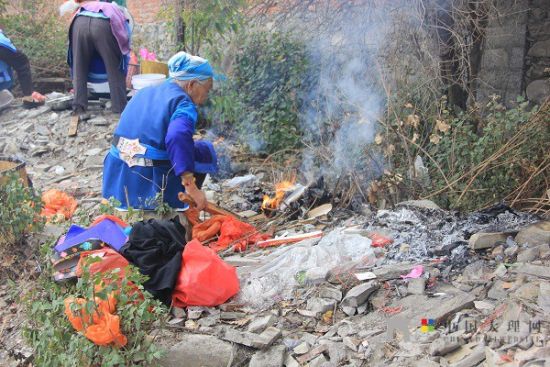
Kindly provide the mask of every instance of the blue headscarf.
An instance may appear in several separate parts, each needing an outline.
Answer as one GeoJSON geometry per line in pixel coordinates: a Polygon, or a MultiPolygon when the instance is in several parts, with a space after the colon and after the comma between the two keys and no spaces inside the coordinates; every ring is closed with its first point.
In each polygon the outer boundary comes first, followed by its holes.
{"type": "Polygon", "coordinates": [[[187,53],[182,51],[172,56],[168,62],[169,73],[170,77],[179,80],[194,80],[192,79],[205,80],[214,77],[214,72],[208,60],[187,53]]]}

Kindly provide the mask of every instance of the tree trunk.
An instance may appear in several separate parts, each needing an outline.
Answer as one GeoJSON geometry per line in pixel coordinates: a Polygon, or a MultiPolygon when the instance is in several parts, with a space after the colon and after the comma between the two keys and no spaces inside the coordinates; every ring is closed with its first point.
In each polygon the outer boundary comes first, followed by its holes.
{"type": "Polygon", "coordinates": [[[175,17],[174,22],[175,26],[176,42],[177,47],[182,49],[182,50],[186,51],[185,28],[185,24],[182,17],[182,13],[184,8],[184,4],[185,0],[174,0],[175,4],[174,3],[175,17]]]}

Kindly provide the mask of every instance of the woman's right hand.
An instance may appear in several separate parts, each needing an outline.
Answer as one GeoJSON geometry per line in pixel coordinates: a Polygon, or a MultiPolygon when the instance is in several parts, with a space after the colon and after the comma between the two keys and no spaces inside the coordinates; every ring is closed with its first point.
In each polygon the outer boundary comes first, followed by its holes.
{"type": "Polygon", "coordinates": [[[196,207],[199,211],[205,209],[207,204],[206,196],[203,191],[202,191],[196,186],[194,176],[190,173],[185,173],[181,178],[182,184],[185,188],[186,193],[192,198],[196,205],[196,207]]]}

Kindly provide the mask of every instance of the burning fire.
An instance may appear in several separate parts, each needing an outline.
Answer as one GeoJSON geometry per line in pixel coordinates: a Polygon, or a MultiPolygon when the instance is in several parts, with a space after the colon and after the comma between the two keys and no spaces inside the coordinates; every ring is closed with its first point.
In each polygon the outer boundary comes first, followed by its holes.
{"type": "Polygon", "coordinates": [[[285,180],[285,181],[280,182],[275,185],[275,196],[272,198],[265,194],[263,198],[262,209],[265,210],[273,210],[278,208],[284,199],[287,191],[293,190],[295,186],[294,181],[285,180]]]}

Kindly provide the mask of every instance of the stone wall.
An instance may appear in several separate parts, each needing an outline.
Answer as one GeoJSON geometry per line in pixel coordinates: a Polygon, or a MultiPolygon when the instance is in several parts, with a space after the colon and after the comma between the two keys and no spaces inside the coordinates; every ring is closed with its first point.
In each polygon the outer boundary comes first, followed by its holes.
{"type": "Polygon", "coordinates": [[[532,0],[530,3],[530,9],[527,27],[527,32],[528,48],[526,60],[526,72],[525,76],[526,84],[526,94],[529,99],[537,103],[541,103],[546,97],[550,96],[550,0],[532,0]]]}
{"type": "Polygon", "coordinates": [[[478,100],[487,100],[492,94],[500,95],[504,103],[511,105],[519,95],[523,95],[525,88],[524,76],[525,72],[525,56],[527,45],[526,37],[528,13],[528,0],[498,0],[490,13],[483,47],[478,87],[478,100]]]}
{"type": "Polygon", "coordinates": [[[550,96],[550,85],[548,79],[548,72],[544,70],[550,67],[550,0],[497,0],[490,14],[486,31],[479,76],[477,98],[481,101],[487,100],[491,95],[496,94],[501,96],[504,103],[509,106],[514,104],[518,96],[525,96],[530,100],[536,103],[541,103],[546,97],[550,96]]]}
{"type": "Polygon", "coordinates": [[[168,23],[164,22],[146,23],[137,23],[134,30],[133,43],[135,52],[138,53],[140,47],[145,47],[151,51],[155,52],[160,61],[166,61],[174,54],[176,49],[175,34],[173,27],[168,23]]]}

